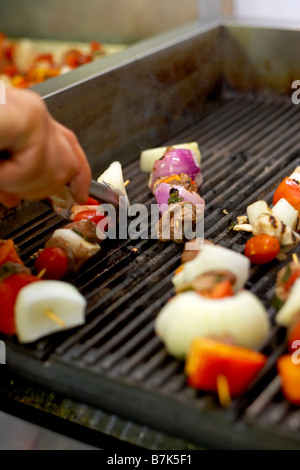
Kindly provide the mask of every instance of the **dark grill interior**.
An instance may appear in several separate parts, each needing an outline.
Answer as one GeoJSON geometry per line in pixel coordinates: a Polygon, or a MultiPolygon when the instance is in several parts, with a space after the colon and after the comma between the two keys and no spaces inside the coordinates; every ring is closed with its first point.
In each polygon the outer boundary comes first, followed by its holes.
{"type": "MultiPolygon", "coordinates": [[[[105,241],[100,252],[76,275],[67,279],[79,288],[88,300],[87,321],[83,328],[55,335],[30,346],[20,346],[14,338],[1,337],[7,344],[7,358],[9,367],[18,373],[53,389],[125,417],[200,444],[216,448],[299,448],[300,411],[289,405],[282,396],[276,370],[276,359],[285,351],[284,332],[274,324],[270,337],[262,349],[269,357],[269,362],[243,399],[233,401],[229,409],[222,410],[215,396],[194,391],[186,385],[183,364],[168,355],[153,330],[154,320],[159,310],[173,294],[171,279],[175,269],[179,266],[182,247],[175,244],[163,244],[155,240],[135,240],[105,241]]],[[[248,204],[262,198],[271,204],[273,192],[279,182],[300,164],[300,109],[287,97],[273,97],[225,93],[221,99],[208,103],[206,114],[197,124],[171,139],[168,144],[196,140],[201,148],[204,182],[201,193],[206,202],[205,230],[206,238],[241,252],[249,235],[230,231],[228,227],[237,216],[245,213],[248,204]]],[[[56,228],[66,224],[43,202],[29,205],[0,224],[0,238],[12,237],[20,249],[21,256],[29,268],[33,266],[33,254],[42,246],[56,228]]],[[[276,273],[284,263],[275,262],[263,267],[253,267],[247,287],[265,303],[273,320],[275,312],[270,304],[273,295],[276,273]]],[[[149,207],[154,200],[147,187],[147,176],[140,172],[138,158],[124,169],[124,177],[132,182],[127,186],[131,203],[144,203],[149,207]]]]}

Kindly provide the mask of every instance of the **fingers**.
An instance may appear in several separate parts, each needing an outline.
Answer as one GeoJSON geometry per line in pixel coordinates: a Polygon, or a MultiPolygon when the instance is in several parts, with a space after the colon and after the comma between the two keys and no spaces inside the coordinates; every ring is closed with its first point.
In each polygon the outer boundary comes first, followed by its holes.
{"type": "MultiPolygon", "coordinates": [[[[45,141],[46,145],[36,146],[31,145],[25,150],[15,153],[12,159],[2,162],[0,166],[0,188],[3,192],[11,194],[16,194],[25,199],[29,200],[42,199],[52,194],[66,184],[76,176],[79,170],[79,166],[71,146],[66,138],[61,132],[57,132],[55,128],[50,128],[47,133],[48,139],[45,141]]],[[[36,145],[38,141],[36,138],[36,145]]]]}
{"type": "Polygon", "coordinates": [[[87,200],[89,195],[89,189],[91,181],[91,170],[84,153],[78,143],[73,144],[73,149],[76,156],[79,167],[77,175],[70,181],[70,186],[71,192],[76,202],[84,204],[87,200]]]}
{"type": "Polygon", "coordinates": [[[9,148],[11,155],[11,159],[0,162],[0,200],[6,205],[11,207],[17,204],[20,198],[32,200],[45,198],[55,193],[63,186],[69,184],[74,199],[80,203],[85,203],[88,197],[88,193],[91,180],[91,170],[83,150],[74,133],[54,120],[48,111],[46,106],[38,96],[32,92],[24,92],[20,93],[14,92],[9,97],[6,114],[0,113],[0,148],[9,148]],[[24,113],[25,119],[19,119],[24,113]]]}
{"type": "Polygon", "coordinates": [[[20,202],[20,198],[17,196],[12,195],[1,192],[0,193],[0,203],[1,203],[8,208],[12,208],[17,207],[20,202]]]}
{"type": "Polygon", "coordinates": [[[78,166],[78,172],[73,178],[69,180],[69,184],[72,195],[76,202],[84,204],[87,201],[89,193],[89,188],[91,181],[91,169],[83,150],[78,141],[74,133],[60,124],[57,123],[60,130],[65,136],[70,144],[76,158],[78,166]]]}

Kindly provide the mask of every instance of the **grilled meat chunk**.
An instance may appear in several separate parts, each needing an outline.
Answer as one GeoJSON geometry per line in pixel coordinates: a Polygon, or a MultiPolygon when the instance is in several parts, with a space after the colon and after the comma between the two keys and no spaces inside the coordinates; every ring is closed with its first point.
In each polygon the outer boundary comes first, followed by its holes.
{"type": "Polygon", "coordinates": [[[212,270],[212,271],[202,274],[190,282],[181,285],[176,288],[176,293],[180,293],[186,291],[191,290],[195,291],[199,293],[206,292],[211,292],[216,285],[217,284],[224,281],[229,281],[233,286],[236,280],[236,276],[229,271],[225,270],[212,270]]]}
{"type": "Polygon", "coordinates": [[[198,207],[187,201],[183,201],[174,204],[170,204],[168,211],[164,212],[157,225],[156,230],[159,240],[163,242],[166,242],[171,240],[179,244],[184,243],[186,239],[191,239],[195,236],[194,232],[197,222],[203,218],[203,211],[198,207]]]}
{"type": "Polygon", "coordinates": [[[66,229],[70,229],[78,233],[86,240],[92,243],[99,243],[100,241],[96,233],[96,226],[89,220],[84,220],[84,219],[79,221],[73,222],[69,224],[64,228],[66,229]]]}

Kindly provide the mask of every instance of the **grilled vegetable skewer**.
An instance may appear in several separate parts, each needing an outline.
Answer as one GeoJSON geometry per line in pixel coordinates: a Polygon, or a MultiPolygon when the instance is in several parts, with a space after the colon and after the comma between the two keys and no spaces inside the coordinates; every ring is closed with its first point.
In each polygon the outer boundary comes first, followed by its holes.
{"type": "Polygon", "coordinates": [[[19,257],[14,244],[12,240],[0,240],[0,294],[2,306],[0,316],[0,332],[9,335],[17,335],[19,342],[25,343],[34,341],[44,336],[82,324],[85,320],[85,313],[86,301],[76,288],[69,284],[57,281],[42,281],[36,276],[32,275],[19,257]],[[38,286],[34,285],[38,282],[38,286]]]}
{"type": "Polygon", "coordinates": [[[270,323],[266,310],[257,297],[243,288],[248,277],[250,265],[248,258],[233,251],[209,243],[199,244],[193,243],[196,249],[192,259],[181,266],[173,279],[177,294],[160,311],[155,322],[155,330],[170,354],[186,362],[185,369],[189,385],[198,389],[218,393],[222,406],[228,405],[231,397],[239,395],[244,392],[265,364],[267,360],[266,356],[253,350],[262,346],[270,331],[270,323]]]}
{"type": "Polygon", "coordinates": [[[198,193],[202,183],[202,175],[200,166],[201,156],[197,143],[190,143],[173,146],[147,150],[141,153],[141,167],[143,171],[151,172],[148,184],[156,199],[159,211],[161,217],[156,227],[156,232],[159,240],[166,242],[171,240],[177,243],[181,243],[196,236],[195,229],[200,221],[203,219],[205,203],[198,193]]]}
{"type": "MultiPolygon", "coordinates": [[[[50,239],[45,243],[45,248],[39,251],[35,264],[35,267],[38,273],[45,272],[44,279],[57,280],[63,279],[67,273],[78,271],[86,261],[99,252],[102,240],[97,236],[97,227],[99,223],[106,219],[104,213],[100,210],[101,206],[101,202],[93,198],[89,197],[87,203],[83,205],[74,204],[71,208],[70,223],[65,226],[65,228],[56,230],[50,239]]],[[[120,162],[113,162],[105,172],[99,176],[98,181],[112,187],[121,195],[127,197],[121,166],[120,162]]]]}

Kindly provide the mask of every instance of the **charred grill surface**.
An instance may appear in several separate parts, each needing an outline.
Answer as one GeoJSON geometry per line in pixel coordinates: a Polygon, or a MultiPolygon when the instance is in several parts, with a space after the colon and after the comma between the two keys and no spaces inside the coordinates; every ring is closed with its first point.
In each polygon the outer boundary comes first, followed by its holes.
{"type": "MultiPolygon", "coordinates": [[[[274,325],[275,312],[270,305],[274,293],[276,273],[284,263],[274,262],[262,267],[253,267],[247,287],[263,300],[273,322],[273,331],[262,349],[269,357],[268,364],[243,399],[233,401],[228,410],[221,409],[215,396],[194,391],[186,385],[183,364],[168,355],[153,330],[154,320],[161,307],[174,295],[171,281],[174,271],[179,265],[182,247],[172,243],[164,244],[154,239],[105,241],[100,251],[75,275],[68,278],[88,299],[87,322],[82,328],[55,335],[30,346],[20,346],[14,338],[1,337],[7,344],[7,363],[12,370],[51,388],[125,417],[200,444],[220,448],[300,448],[300,437],[296,435],[300,427],[300,412],[289,405],[282,396],[276,370],[276,359],[285,351],[284,332],[274,325]]],[[[300,165],[300,108],[291,104],[291,99],[232,94],[213,104],[212,109],[200,122],[165,143],[169,144],[196,140],[201,148],[204,183],[200,194],[206,200],[205,233],[207,239],[242,252],[249,235],[228,230],[237,216],[245,214],[247,205],[263,197],[270,205],[273,193],[278,183],[300,165]]],[[[47,240],[55,229],[66,224],[45,203],[32,204],[32,218],[29,211],[12,216],[0,224],[0,238],[12,237],[20,249],[20,255],[29,268],[33,266],[33,255],[47,240]]],[[[148,206],[155,202],[147,186],[148,177],[140,172],[138,158],[124,169],[124,176],[131,181],[127,189],[132,203],[142,203],[148,206]]]]}

